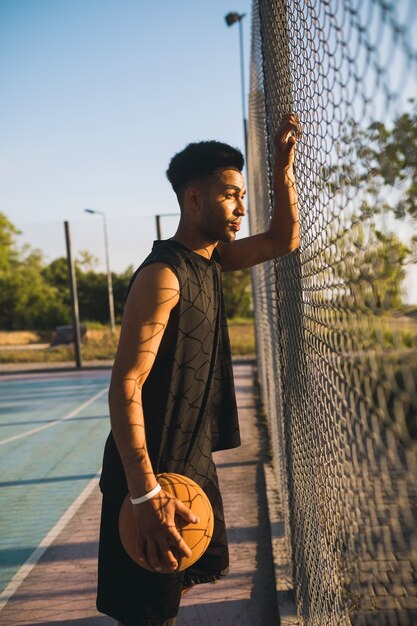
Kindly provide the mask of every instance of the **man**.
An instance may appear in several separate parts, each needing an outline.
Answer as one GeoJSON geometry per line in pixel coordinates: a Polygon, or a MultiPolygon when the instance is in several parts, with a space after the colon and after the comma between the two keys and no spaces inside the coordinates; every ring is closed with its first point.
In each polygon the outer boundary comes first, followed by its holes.
{"type": "Polygon", "coordinates": [[[294,147],[299,134],[299,124],[296,115],[286,114],[275,137],[274,188],[275,209],[267,232],[235,241],[245,210],[244,204],[245,188],[242,172],[244,161],[241,152],[225,144],[212,141],[189,145],[171,160],[167,174],[182,210],[178,229],[171,239],[155,243],[152,251],[132,279],[124,313],[119,345],[113,369],[109,395],[111,433],[106,443],[101,484],[103,499],[99,561],[98,610],[111,616],[122,626],[170,626],[175,624],[182,592],[195,584],[217,580],[228,572],[228,551],[222,504],[212,452],[240,445],[229,343],[221,287],[221,271],[231,271],[254,265],[291,252],[299,246],[297,199],[293,171],[294,147]],[[155,474],[167,471],[183,474],[195,480],[204,490],[212,503],[215,520],[213,537],[205,554],[190,568],[181,573],[177,571],[177,556],[191,553],[175,526],[176,515],[192,523],[198,521],[186,506],[159,488],[155,474]],[[138,535],[137,552],[139,561],[146,562],[154,569],[149,571],[135,564],[122,549],[118,533],[118,516],[121,504],[129,491],[138,535]]]}

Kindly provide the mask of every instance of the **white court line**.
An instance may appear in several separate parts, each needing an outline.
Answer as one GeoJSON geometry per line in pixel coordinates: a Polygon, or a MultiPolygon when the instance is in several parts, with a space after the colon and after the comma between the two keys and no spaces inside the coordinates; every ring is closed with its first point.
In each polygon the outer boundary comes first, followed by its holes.
{"type": "Polygon", "coordinates": [[[74,393],[74,391],[82,391],[80,392],[93,391],[102,388],[102,382],[87,386],[83,385],[71,386],[53,387],[45,389],[36,389],[38,390],[29,389],[14,391],[14,393],[11,389],[10,393],[3,393],[0,387],[0,401],[4,402],[15,401],[18,407],[19,404],[27,402],[29,400],[41,400],[45,399],[46,390],[48,399],[58,395],[65,397],[74,393]],[[17,399],[17,392],[19,396],[17,399]]]}
{"type": "Polygon", "coordinates": [[[47,534],[10,581],[8,585],[0,595],[0,613],[8,601],[14,594],[52,543],[58,536],[81,506],[97,486],[99,481],[100,471],[87,485],[78,497],[74,501],[54,526],[47,534]]]}
{"type": "Polygon", "coordinates": [[[17,440],[21,439],[51,427],[64,421],[76,416],[80,411],[87,407],[109,390],[107,386],[91,398],[80,405],[75,409],[63,417],[43,425],[30,430],[8,438],[4,439],[0,441],[0,445],[1,445],[17,440]]]}
{"type": "MultiPolygon", "coordinates": [[[[22,397],[31,396],[36,393],[40,394],[44,394],[46,389],[48,393],[53,391],[60,392],[68,390],[87,390],[104,384],[102,379],[87,384],[82,379],[77,385],[75,381],[71,381],[72,384],[64,385],[66,384],[50,385],[51,381],[44,380],[44,385],[40,386],[39,381],[35,381],[35,385],[33,387],[25,386],[22,390],[22,381],[16,381],[17,385],[15,385],[21,389],[13,390],[10,382],[7,386],[7,391],[2,392],[2,396],[16,398],[16,394],[19,393],[19,398],[22,397]]],[[[0,378],[0,383],[4,382],[0,378]]],[[[3,384],[0,388],[2,391],[3,384]]]]}

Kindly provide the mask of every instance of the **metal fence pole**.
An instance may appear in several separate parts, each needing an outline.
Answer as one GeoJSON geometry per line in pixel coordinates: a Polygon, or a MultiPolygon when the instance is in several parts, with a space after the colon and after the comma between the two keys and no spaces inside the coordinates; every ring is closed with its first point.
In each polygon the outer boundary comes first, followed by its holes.
{"type": "Polygon", "coordinates": [[[64,222],[67,257],[68,274],[70,286],[71,300],[72,315],[74,334],[74,342],[75,364],[78,369],[82,368],[81,338],[79,318],[78,296],[77,289],[75,266],[72,254],[71,243],[70,225],[68,221],[64,222]]]}

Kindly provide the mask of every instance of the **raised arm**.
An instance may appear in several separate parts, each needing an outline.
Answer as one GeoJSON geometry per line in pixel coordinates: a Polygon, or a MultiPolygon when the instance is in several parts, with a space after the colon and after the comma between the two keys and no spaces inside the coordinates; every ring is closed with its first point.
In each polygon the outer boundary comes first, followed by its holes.
{"type": "Polygon", "coordinates": [[[262,233],[231,242],[219,242],[218,247],[222,262],[223,271],[231,271],[251,266],[290,253],[300,246],[297,195],[293,166],[295,145],[300,134],[300,126],[297,115],[287,114],[283,119],[274,137],[274,148],[275,152],[274,165],[274,211],[267,231],[262,233]]]}
{"type": "MultiPolygon", "coordinates": [[[[123,463],[131,497],[137,498],[151,491],[157,483],[147,450],[142,401],[142,387],[152,367],[171,313],[179,298],[179,283],[175,274],[167,265],[156,263],[143,268],[138,274],[129,293],[124,313],[120,339],[112,374],[109,395],[109,402],[112,432],[123,463]]],[[[162,491],[142,504],[133,505],[133,511],[140,540],[137,547],[138,558],[146,559],[157,572],[169,566],[172,570],[176,568],[177,562],[171,547],[175,546],[188,557],[191,553],[175,527],[174,515],[179,514],[190,522],[195,521],[194,516],[180,501],[162,491]]]]}

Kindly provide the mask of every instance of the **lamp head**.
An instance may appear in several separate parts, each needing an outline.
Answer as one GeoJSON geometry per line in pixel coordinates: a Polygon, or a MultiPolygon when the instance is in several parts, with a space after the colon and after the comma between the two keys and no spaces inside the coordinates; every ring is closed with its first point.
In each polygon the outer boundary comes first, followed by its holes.
{"type": "Polygon", "coordinates": [[[237,22],[238,22],[246,15],[244,14],[240,14],[236,12],[230,12],[225,16],[225,20],[228,26],[230,26],[237,22]]]}

